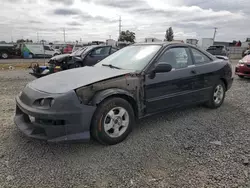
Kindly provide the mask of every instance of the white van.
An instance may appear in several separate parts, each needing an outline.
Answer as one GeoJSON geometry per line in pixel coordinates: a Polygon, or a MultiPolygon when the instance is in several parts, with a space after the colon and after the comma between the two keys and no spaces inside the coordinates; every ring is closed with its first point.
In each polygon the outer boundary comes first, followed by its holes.
{"type": "Polygon", "coordinates": [[[29,55],[29,58],[40,57],[44,57],[44,56],[49,58],[57,55],[61,54],[60,50],[54,49],[50,46],[49,45],[37,44],[24,44],[22,51],[22,54],[25,56],[29,55]]]}

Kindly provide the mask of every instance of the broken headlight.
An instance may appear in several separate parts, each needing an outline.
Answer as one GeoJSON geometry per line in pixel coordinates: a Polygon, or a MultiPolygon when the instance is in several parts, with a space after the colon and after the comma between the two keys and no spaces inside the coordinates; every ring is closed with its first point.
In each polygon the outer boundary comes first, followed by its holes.
{"type": "Polygon", "coordinates": [[[95,92],[94,93],[93,85],[90,86],[82,87],[75,90],[76,93],[81,103],[86,104],[88,104],[92,98],[95,92]]]}

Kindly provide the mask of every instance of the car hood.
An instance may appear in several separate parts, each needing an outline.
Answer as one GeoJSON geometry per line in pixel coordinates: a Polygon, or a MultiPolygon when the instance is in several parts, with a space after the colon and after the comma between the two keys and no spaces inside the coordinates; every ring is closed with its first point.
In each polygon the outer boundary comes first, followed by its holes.
{"type": "Polygon", "coordinates": [[[33,81],[28,84],[31,88],[44,92],[53,94],[52,93],[56,94],[65,93],[78,88],[84,86],[97,82],[115,77],[124,75],[131,72],[131,70],[122,70],[114,69],[107,67],[99,67],[95,66],[97,67],[89,67],[77,68],[64,71],[52,74],[38,79],[33,81]]]}
{"type": "Polygon", "coordinates": [[[51,58],[51,60],[58,60],[56,61],[61,60],[71,55],[69,54],[60,54],[62,55],[58,55],[51,58]]]}

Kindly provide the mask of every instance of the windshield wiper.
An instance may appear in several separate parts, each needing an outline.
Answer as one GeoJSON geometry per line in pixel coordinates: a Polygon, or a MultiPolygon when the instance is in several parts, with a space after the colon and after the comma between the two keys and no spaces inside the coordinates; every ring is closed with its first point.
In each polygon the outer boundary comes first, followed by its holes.
{"type": "Polygon", "coordinates": [[[120,69],[122,69],[111,64],[102,64],[102,66],[106,66],[111,68],[120,69]]]}

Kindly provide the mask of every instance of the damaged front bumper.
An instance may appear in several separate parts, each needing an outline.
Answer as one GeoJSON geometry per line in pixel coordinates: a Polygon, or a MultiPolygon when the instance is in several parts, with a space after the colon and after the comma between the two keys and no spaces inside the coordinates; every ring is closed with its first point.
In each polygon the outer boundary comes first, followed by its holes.
{"type": "Polygon", "coordinates": [[[54,98],[55,101],[53,105],[50,109],[41,109],[33,105],[34,101],[38,98],[45,97],[45,93],[28,89],[26,88],[20,96],[16,98],[16,113],[14,119],[15,123],[21,132],[27,136],[32,138],[45,140],[49,142],[57,142],[80,141],[85,141],[90,139],[90,126],[92,117],[96,107],[91,106],[81,105],[76,95],[73,91],[64,95],[59,95],[49,96],[54,98]]]}

